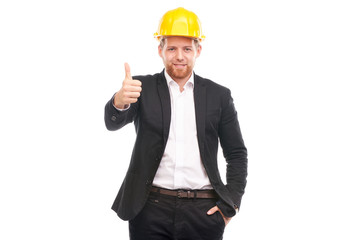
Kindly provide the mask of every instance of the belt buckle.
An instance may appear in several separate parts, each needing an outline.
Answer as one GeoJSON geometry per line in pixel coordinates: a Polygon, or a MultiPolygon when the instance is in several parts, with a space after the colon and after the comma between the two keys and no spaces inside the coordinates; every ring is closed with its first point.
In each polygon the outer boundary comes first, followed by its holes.
{"type": "Polygon", "coordinates": [[[178,190],[177,192],[177,196],[178,198],[182,198],[182,194],[185,193],[186,194],[186,198],[190,199],[191,197],[191,191],[189,190],[186,191],[182,190],[178,190]]]}

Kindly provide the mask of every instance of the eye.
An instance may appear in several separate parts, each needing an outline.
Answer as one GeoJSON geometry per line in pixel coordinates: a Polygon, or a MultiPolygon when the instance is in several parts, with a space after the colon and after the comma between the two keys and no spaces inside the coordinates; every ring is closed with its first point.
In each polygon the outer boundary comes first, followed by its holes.
{"type": "Polygon", "coordinates": [[[185,52],[191,52],[192,50],[192,48],[185,48],[185,52]]]}
{"type": "Polygon", "coordinates": [[[168,51],[174,51],[176,49],[174,48],[168,48],[168,51]]]}

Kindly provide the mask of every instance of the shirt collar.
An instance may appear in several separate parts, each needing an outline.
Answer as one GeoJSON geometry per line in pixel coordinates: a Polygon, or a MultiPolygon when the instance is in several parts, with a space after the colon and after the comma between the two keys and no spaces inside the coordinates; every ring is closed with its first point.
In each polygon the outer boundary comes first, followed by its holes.
{"type": "MultiPolygon", "coordinates": [[[[171,77],[167,72],[165,69],[164,72],[165,76],[168,86],[170,86],[170,83],[173,82],[177,84],[171,77]]],[[[193,72],[192,72],[190,77],[188,81],[186,82],[185,86],[186,86],[190,84],[192,85],[190,86],[194,86],[194,76],[193,72]]]]}

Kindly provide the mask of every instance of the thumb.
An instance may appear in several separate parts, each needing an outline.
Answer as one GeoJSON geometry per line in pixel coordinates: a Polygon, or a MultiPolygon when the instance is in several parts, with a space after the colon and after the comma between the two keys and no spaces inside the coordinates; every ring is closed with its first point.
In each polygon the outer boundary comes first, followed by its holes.
{"type": "Polygon", "coordinates": [[[132,76],[130,71],[130,67],[128,63],[126,63],[124,64],[125,68],[125,78],[128,79],[132,79],[132,76]]]}
{"type": "Polygon", "coordinates": [[[209,210],[208,210],[207,214],[210,215],[214,214],[217,210],[218,212],[218,208],[219,207],[215,206],[214,207],[209,210]]]}

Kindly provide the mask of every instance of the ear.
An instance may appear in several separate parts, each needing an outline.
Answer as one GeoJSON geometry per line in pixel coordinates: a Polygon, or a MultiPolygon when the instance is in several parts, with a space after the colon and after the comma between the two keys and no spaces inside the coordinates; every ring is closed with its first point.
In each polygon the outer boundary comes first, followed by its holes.
{"type": "Polygon", "coordinates": [[[196,58],[200,56],[202,50],[202,46],[199,44],[197,49],[196,51],[197,55],[196,53],[196,58]]]}
{"type": "Polygon", "coordinates": [[[162,58],[162,50],[163,50],[159,44],[158,49],[158,53],[161,58],[162,58]]]}

